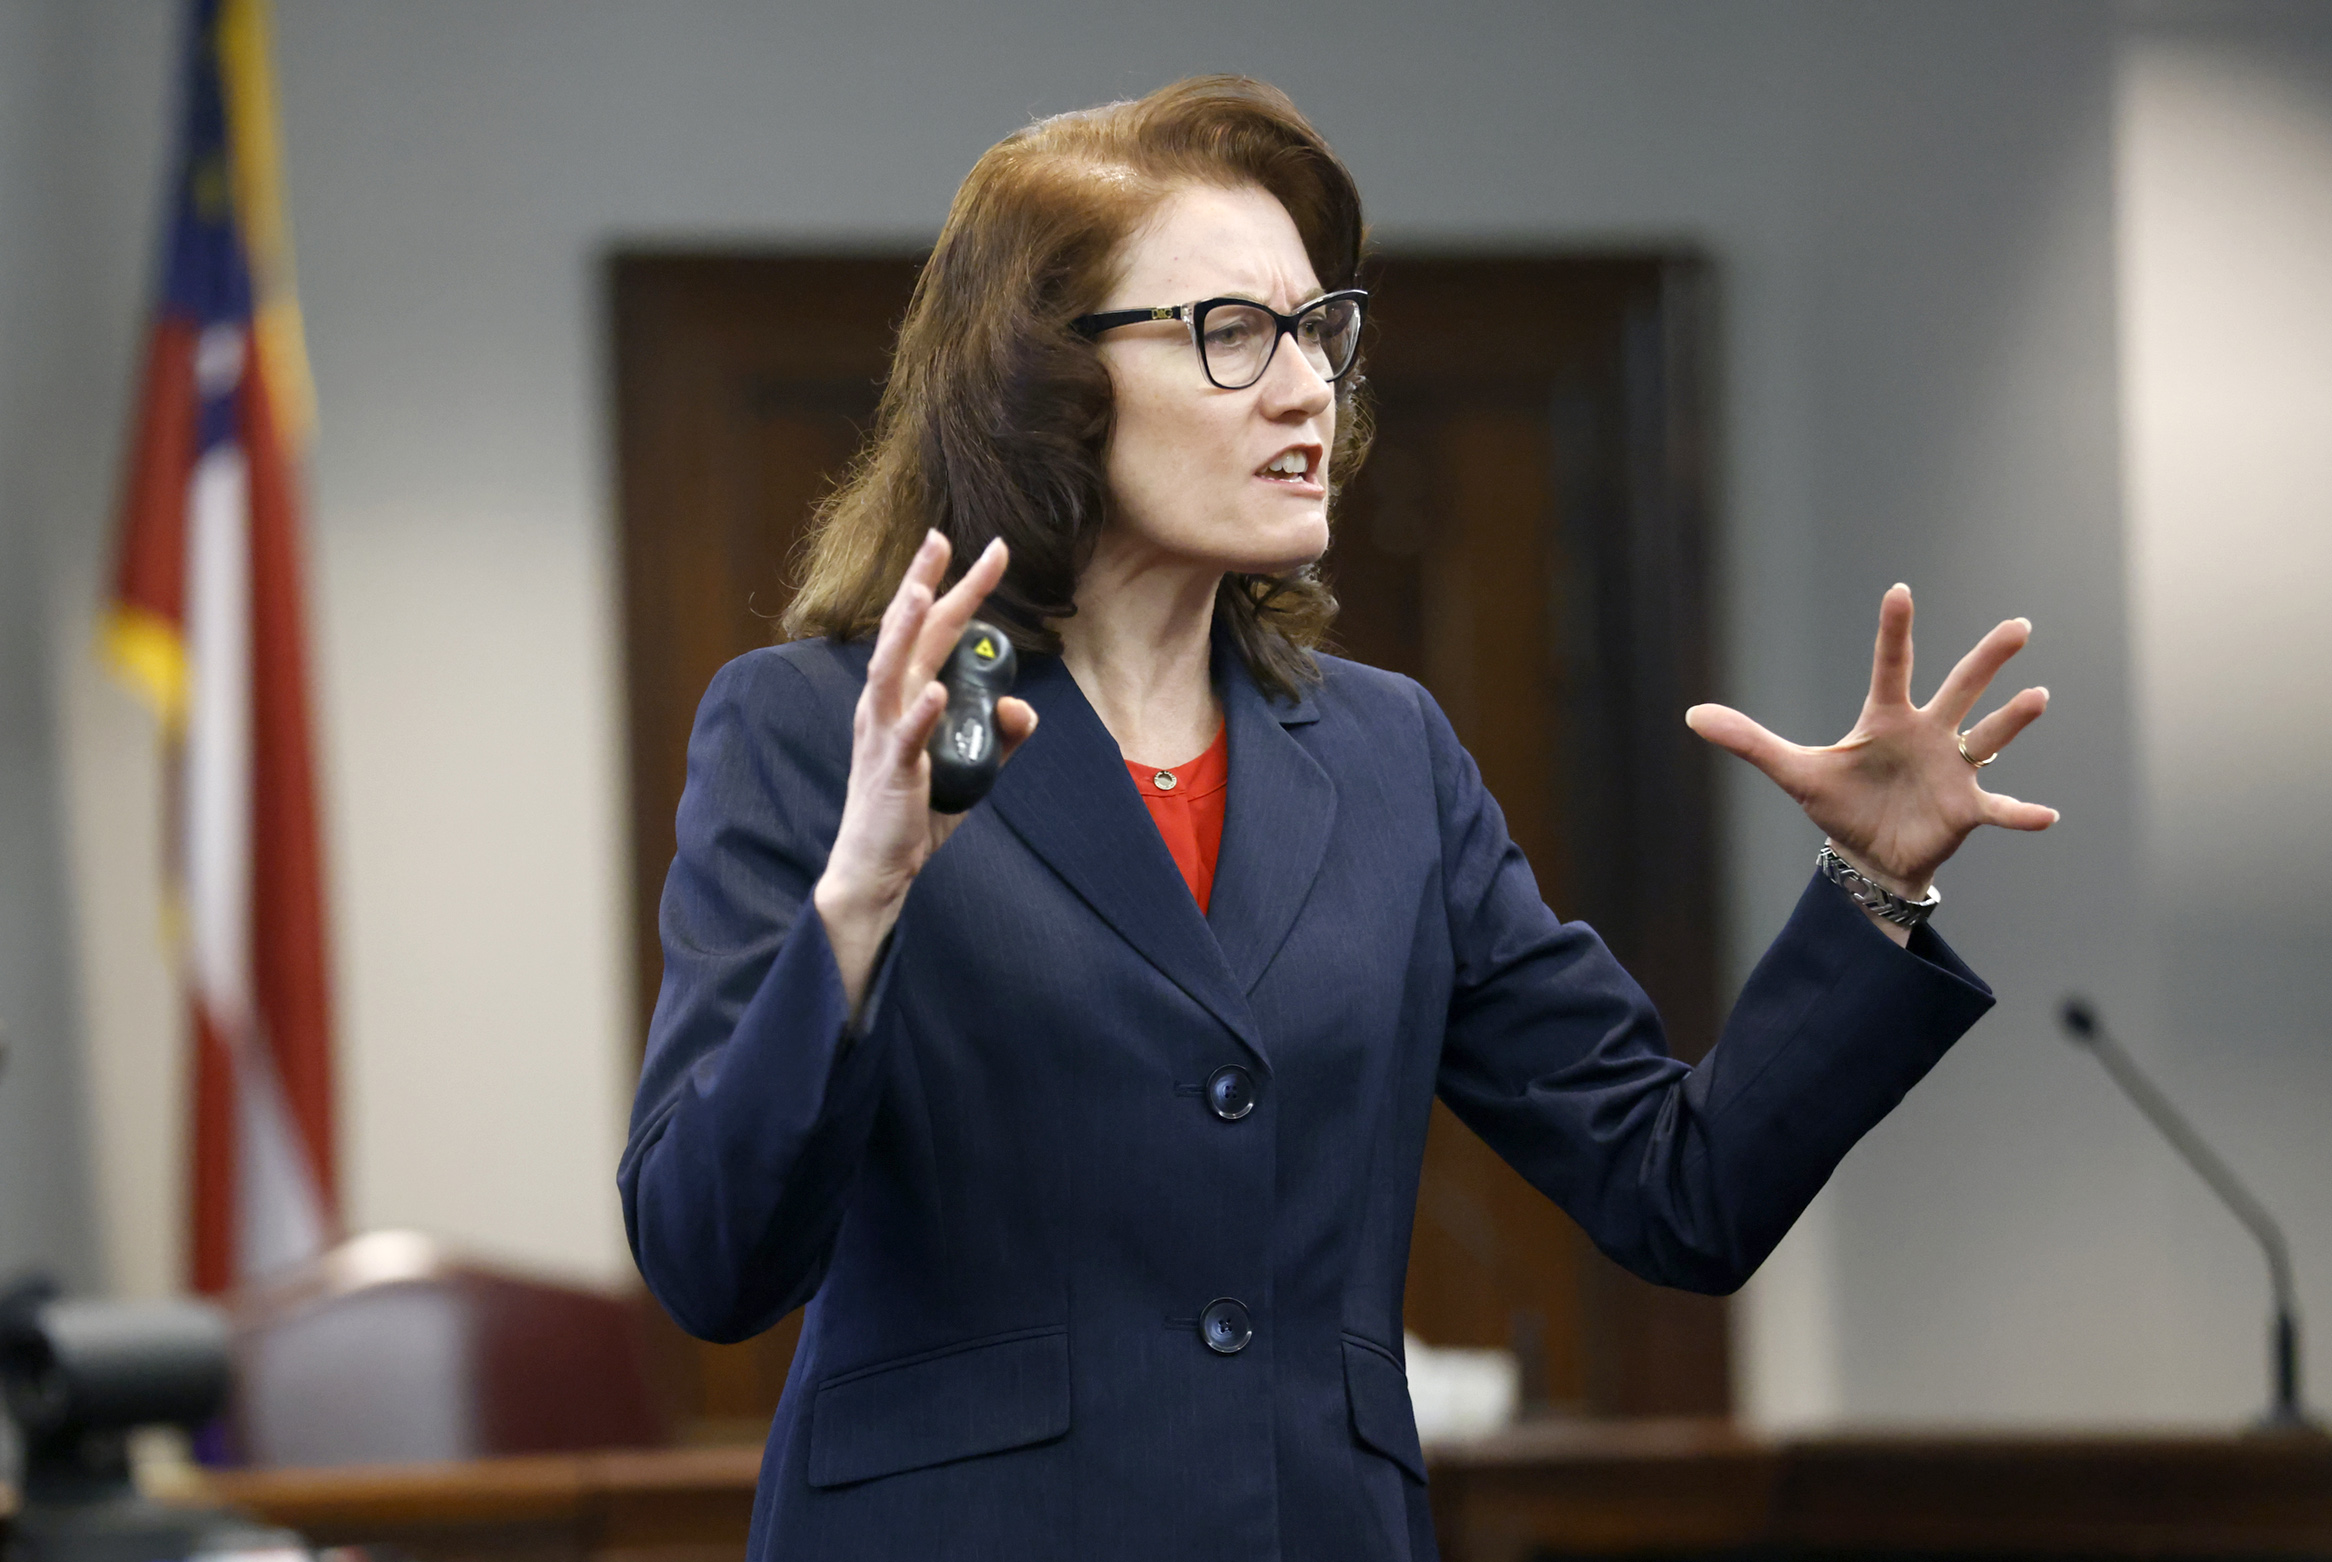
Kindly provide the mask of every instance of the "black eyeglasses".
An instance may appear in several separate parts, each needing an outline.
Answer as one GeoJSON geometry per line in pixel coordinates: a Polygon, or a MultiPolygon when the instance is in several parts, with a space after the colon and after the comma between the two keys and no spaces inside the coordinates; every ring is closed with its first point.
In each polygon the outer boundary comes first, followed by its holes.
{"type": "Polygon", "coordinates": [[[1330,384],[1347,375],[1356,359],[1367,297],[1365,290],[1353,289],[1328,293],[1285,316],[1253,300],[1223,297],[1177,306],[1120,310],[1081,316],[1070,322],[1071,328],[1090,340],[1104,331],[1136,323],[1170,320],[1186,321],[1209,382],[1228,391],[1255,385],[1267,370],[1282,336],[1292,336],[1315,371],[1330,384]]]}

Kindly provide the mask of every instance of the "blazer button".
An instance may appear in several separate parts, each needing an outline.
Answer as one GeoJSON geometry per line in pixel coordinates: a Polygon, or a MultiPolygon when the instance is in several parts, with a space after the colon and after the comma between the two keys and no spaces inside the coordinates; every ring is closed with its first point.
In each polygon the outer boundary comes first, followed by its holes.
{"type": "Polygon", "coordinates": [[[1234,1298],[1218,1298],[1207,1305],[1200,1317],[1202,1337],[1210,1350],[1223,1355],[1233,1355],[1244,1349],[1252,1338],[1253,1331],[1249,1313],[1244,1304],[1234,1298]]]}
{"type": "Polygon", "coordinates": [[[1220,1068],[1211,1075],[1207,1083],[1207,1098],[1210,1110],[1222,1121],[1235,1122],[1250,1114],[1256,1103],[1256,1093],[1254,1081],[1250,1073],[1242,1067],[1232,1065],[1220,1068]]]}

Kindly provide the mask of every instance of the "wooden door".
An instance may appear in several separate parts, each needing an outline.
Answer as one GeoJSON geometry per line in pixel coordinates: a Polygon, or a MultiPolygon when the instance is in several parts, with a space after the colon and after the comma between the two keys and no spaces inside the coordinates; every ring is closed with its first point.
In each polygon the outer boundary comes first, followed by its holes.
{"type": "MultiPolygon", "coordinates": [[[[1594,924],[1659,1002],[1679,1053],[1696,1059],[1715,1036],[1714,855],[1708,764],[1680,712],[1711,689],[1706,618],[1705,268],[1686,257],[1494,258],[1395,256],[1373,263],[1368,371],[1378,427],[1376,450],[1341,510],[1328,566],[1341,601],[1335,649],[1418,678],[1435,694],[1476,759],[1553,907],[1594,924]]],[[[770,639],[787,598],[807,509],[835,481],[870,423],[894,328],[914,279],[914,259],[622,254],[612,266],[631,765],[635,950],[642,1035],[662,969],[654,926],[695,703],[719,664],[770,639]]],[[[1407,1298],[1408,1326],[1432,1343],[1515,1347],[1533,1407],[1613,1414],[1723,1411],[1728,1403],[1722,1305],[1642,1285],[1593,1252],[1577,1229],[1438,1105],[1426,1157],[1407,1298]]],[[[759,1432],[781,1389],[799,1318],[743,1347],[665,1342],[675,1408],[705,1437],[759,1432]]]]}
{"type": "MultiPolygon", "coordinates": [[[[1378,441],[1338,521],[1328,565],[1343,608],[1335,632],[1347,655],[1414,676],[1433,693],[1477,762],[1553,908],[1594,925],[1658,1002],[1678,1054],[1696,1060],[1715,1039],[1714,849],[1708,760],[1680,713],[1713,690],[1706,628],[1704,384],[1698,356],[1708,289],[1705,267],[1684,258],[1485,258],[1393,256],[1372,267],[1372,337],[1365,346],[1378,441]]],[[[1411,1329],[1433,1344],[1507,1345],[1520,1355],[1531,1404],[1603,1414],[1722,1412],[1729,1404],[1722,1305],[1643,1284],[1594,1252],[1577,1228],[1437,1103],[1424,1168],[1405,1308],[1411,1329]]]]}

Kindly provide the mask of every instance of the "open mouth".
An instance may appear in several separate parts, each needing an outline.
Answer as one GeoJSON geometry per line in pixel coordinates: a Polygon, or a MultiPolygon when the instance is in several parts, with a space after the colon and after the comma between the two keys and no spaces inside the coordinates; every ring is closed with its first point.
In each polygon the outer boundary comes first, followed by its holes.
{"type": "Polygon", "coordinates": [[[1317,446],[1296,446],[1283,451],[1258,471],[1257,476],[1269,481],[1309,485],[1315,483],[1321,454],[1317,446]]]}

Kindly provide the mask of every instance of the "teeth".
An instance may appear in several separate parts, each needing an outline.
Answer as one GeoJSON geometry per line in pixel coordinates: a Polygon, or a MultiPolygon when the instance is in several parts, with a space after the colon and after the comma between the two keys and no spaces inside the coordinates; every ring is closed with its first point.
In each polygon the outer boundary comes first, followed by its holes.
{"type": "Polygon", "coordinates": [[[1302,475],[1308,471],[1308,458],[1303,451],[1289,451],[1275,458],[1268,466],[1266,470],[1291,475],[1302,475]]]}

